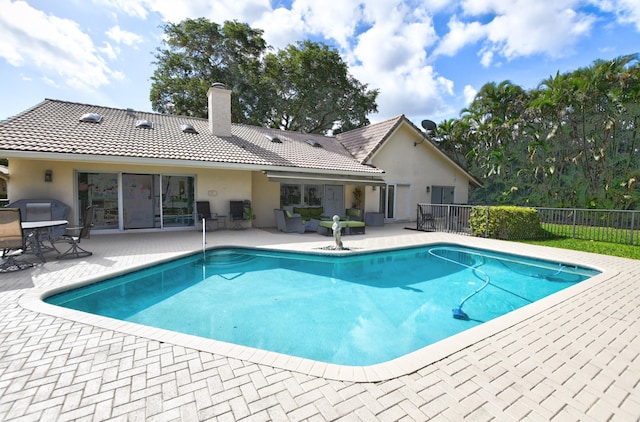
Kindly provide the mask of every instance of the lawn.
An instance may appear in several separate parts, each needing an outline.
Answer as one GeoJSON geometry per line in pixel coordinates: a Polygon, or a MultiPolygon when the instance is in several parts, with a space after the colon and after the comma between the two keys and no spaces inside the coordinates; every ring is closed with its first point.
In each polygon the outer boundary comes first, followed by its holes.
{"type": "Polygon", "coordinates": [[[627,258],[636,259],[640,259],[640,246],[589,240],[585,240],[568,238],[557,238],[555,239],[533,240],[526,240],[520,241],[524,243],[540,245],[559,248],[575,250],[627,258]]]}

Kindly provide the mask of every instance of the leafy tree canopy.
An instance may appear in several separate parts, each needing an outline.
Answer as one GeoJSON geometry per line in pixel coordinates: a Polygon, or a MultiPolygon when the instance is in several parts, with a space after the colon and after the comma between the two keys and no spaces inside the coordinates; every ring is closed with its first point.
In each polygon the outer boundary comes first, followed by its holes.
{"type": "Polygon", "coordinates": [[[236,122],[243,122],[247,113],[245,104],[252,91],[247,85],[260,67],[260,58],[266,51],[266,44],[262,37],[262,31],[252,29],[246,24],[227,21],[221,26],[202,18],[188,19],[177,24],[169,23],[164,26],[165,38],[164,44],[166,48],[158,50],[155,63],[157,67],[153,74],[150,98],[154,111],[197,117],[207,117],[207,91],[213,82],[223,82],[237,94],[232,97],[232,119],[236,122]]]}
{"type": "Polygon", "coordinates": [[[597,60],[591,66],[562,74],[558,73],[542,81],[538,87],[527,91],[508,81],[484,84],[469,107],[461,112],[460,118],[443,122],[437,127],[443,151],[467,167],[472,173],[484,178],[484,187],[473,192],[473,202],[494,204],[499,203],[519,205],[631,209],[640,206],[640,107],[640,61],[637,53],[610,60],[597,60]]]}
{"type": "Polygon", "coordinates": [[[376,99],[379,91],[369,89],[350,75],[347,66],[336,51],[321,43],[305,41],[276,52],[262,40],[262,31],[253,29],[245,24],[227,21],[222,26],[202,18],[196,20],[188,19],[178,24],[165,24],[165,47],[158,50],[155,63],[157,67],[152,77],[151,100],[153,109],[160,112],[202,117],[207,117],[206,93],[212,82],[223,82],[232,92],[232,118],[234,122],[312,133],[347,130],[368,124],[367,114],[377,111],[376,99]]]}

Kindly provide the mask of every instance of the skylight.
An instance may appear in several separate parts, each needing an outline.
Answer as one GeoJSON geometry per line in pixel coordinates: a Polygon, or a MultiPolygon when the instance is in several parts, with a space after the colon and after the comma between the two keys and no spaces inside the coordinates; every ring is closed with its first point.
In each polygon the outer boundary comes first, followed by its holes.
{"type": "Polygon", "coordinates": [[[136,123],[136,127],[139,128],[153,129],[153,124],[151,121],[147,120],[137,120],[136,123]]]}
{"type": "Polygon", "coordinates": [[[80,117],[80,121],[83,122],[98,123],[102,120],[102,116],[100,114],[96,113],[85,113],[80,117]]]}
{"type": "Polygon", "coordinates": [[[182,124],[181,126],[181,130],[185,133],[189,133],[198,134],[198,132],[194,127],[193,125],[189,124],[182,124]]]}
{"type": "Polygon", "coordinates": [[[271,134],[266,134],[268,135],[265,135],[271,142],[276,143],[282,143],[282,140],[276,136],[271,134]]]}
{"type": "Polygon", "coordinates": [[[307,142],[307,143],[315,148],[320,148],[323,146],[315,140],[309,139],[305,141],[307,142]]]}

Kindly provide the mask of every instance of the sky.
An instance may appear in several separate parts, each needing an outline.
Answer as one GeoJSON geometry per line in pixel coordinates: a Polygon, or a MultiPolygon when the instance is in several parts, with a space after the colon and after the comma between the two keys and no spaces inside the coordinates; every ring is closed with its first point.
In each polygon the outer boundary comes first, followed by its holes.
{"type": "Polygon", "coordinates": [[[638,53],[640,49],[640,0],[403,0],[136,0],[0,0],[0,121],[38,104],[46,98],[141,111],[152,111],[149,96],[156,52],[163,45],[163,24],[202,17],[221,24],[227,20],[236,20],[262,30],[265,41],[276,50],[304,40],[322,42],[339,51],[351,74],[371,89],[379,89],[378,112],[368,116],[372,123],[404,114],[417,125],[425,118],[440,123],[444,119],[457,118],[485,83],[508,80],[527,89],[534,88],[548,77],[591,65],[596,60],[638,53]]]}

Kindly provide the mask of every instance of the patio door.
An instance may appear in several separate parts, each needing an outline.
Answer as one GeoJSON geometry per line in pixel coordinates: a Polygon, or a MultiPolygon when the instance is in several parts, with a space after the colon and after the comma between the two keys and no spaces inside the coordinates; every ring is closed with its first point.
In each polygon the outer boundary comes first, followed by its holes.
{"type": "Polygon", "coordinates": [[[389,184],[381,188],[380,203],[380,209],[384,211],[386,220],[403,221],[410,219],[410,212],[409,201],[410,185],[406,184],[389,184]]]}
{"type": "Polygon", "coordinates": [[[128,174],[124,173],[122,177],[123,195],[122,193],[123,205],[123,225],[124,229],[130,229],[153,228],[155,218],[154,199],[156,190],[153,183],[154,177],[148,174],[128,174]]]}
{"type": "Polygon", "coordinates": [[[325,190],[324,209],[323,211],[324,215],[332,216],[335,215],[344,216],[345,212],[344,201],[344,186],[340,185],[325,185],[325,190]]]}

